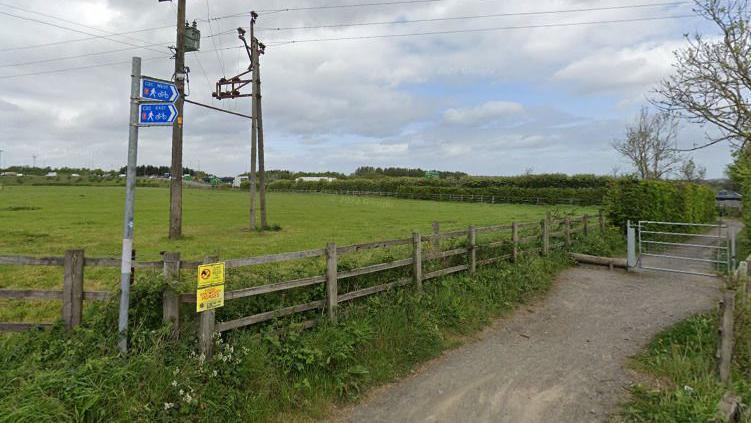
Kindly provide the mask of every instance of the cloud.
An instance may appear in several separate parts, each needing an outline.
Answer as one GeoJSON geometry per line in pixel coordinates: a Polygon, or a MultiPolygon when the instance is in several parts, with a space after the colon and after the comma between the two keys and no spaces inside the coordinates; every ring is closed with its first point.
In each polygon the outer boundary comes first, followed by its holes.
{"type": "Polygon", "coordinates": [[[524,111],[524,107],[520,104],[515,102],[501,101],[489,101],[478,106],[465,108],[452,108],[445,111],[443,115],[445,121],[452,124],[465,125],[481,124],[488,123],[493,120],[518,114],[524,111]]]}

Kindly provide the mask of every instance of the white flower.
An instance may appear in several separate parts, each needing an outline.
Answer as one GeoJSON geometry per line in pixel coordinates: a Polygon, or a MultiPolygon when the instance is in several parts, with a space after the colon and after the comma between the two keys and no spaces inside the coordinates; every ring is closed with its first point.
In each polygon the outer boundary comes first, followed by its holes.
{"type": "Polygon", "coordinates": [[[173,372],[173,374],[175,377],[178,373],[179,375],[179,368],[175,368],[173,372]]]}
{"type": "Polygon", "coordinates": [[[173,380],[171,384],[173,387],[177,387],[178,384],[176,380],[173,380]]]}
{"type": "Polygon", "coordinates": [[[165,402],[164,405],[164,410],[168,410],[174,407],[176,405],[173,403],[169,403],[165,402]]]}
{"type": "Polygon", "coordinates": [[[215,378],[218,374],[217,370],[213,370],[213,375],[215,378]]]}
{"type": "Polygon", "coordinates": [[[190,403],[192,400],[192,398],[190,394],[186,394],[185,397],[185,402],[190,403]]]}
{"type": "Polygon", "coordinates": [[[183,389],[181,389],[179,390],[179,394],[180,396],[184,395],[184,393],[183,389]]]}

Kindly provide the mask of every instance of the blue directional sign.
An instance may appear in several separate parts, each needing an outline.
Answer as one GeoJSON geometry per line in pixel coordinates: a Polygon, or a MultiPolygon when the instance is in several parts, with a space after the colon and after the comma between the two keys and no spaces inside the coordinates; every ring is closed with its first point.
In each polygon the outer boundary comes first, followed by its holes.
{"type": "Polygon", "coordinates": [[[179,93],[176,87],[173,83],[143,77],[141,80],[141,88],[140,95],[142,99],[147,100],[165,102],[175,102],[179,97],[179,93]]]}
{"type": "Polygon", "coordinates": [[[141,103],[139,106],[139,119],[138,124],[141,126],[149,126],[172,125],[178,115],[176,107],[171,103],[141,103]]]}

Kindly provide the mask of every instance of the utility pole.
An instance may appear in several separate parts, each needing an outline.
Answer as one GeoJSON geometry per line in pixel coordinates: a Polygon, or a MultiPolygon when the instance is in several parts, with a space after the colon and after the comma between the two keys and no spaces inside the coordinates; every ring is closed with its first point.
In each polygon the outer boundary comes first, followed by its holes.
{"type": "Polygon", "coordinates": [[[257,115],[256,115],[258,135],[258,159],[260,202],[261,226],[261,230],[265,230],[268,226],[266,210],[266,194],[265,167],[264,140],[262,117],[262,102],[261,87],[260,64],[259,50],[261,47],[260,43],[256,40],[256,47],[254,51],[256,58],[253,79],[254,83],[255,95],[254,99],[257,103],[257,115]]]}
{"type": "Polygon", "coordinates": [[[33,166],[31,167],[36,168],[36,163],[37,155],[32,155],[33,161],[33,166]]]}
{"type": "Polygon", "coordinates": [[[256,212],[255,208],[256,194],[256,174],[257,152],[257,133],[258,112],[257,87],[255,81],[257,78],[258,52],[256,40],[254,33],[254,26],[257,16],[256,12],[251,12],[250,28],[251,50],[251,68],[252,72],[251,99],[252,108],[251,139],[251,161],[249,181],[250,201],[250,219],[249,223],[251,231],[256,230],[256,212]]]}
{"type": "Polygon", "coordinates": [[[172,151],[170,177],[170,200],[169,239],[179,239],[182,234],[182,181],[183,167],[182,163],[183,149],[183,122],[185,69],[184,63],[185,55],[186,0],[178,0],[177,19],[177,29],[175,55],[175,84],[179,92],[179,98],[175,103],[178,115],[173,126],[172,139],[172,151]]]}
{"type": "Polygon", "coordinates": [[[2,169],[3,168],[2,163],[3,163],[2,160],[2,153],[5,151],[1,149],[0,150],[0,169],[2,169]]]}

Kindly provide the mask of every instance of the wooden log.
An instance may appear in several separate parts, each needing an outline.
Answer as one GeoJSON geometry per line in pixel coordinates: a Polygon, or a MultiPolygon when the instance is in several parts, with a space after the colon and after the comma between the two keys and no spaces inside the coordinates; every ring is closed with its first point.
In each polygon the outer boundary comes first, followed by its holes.
{"type": "Polygon", "coordinates": [[[0,298],[6,298],[25,299],[23,298],[36,299],[61,300],[63,299],[63,291],[55,290],[26,290],[4,289],[0,289],[0,298]]]}
{"type": "Polygon", "coordinates": [[[319,300],[308,303],[284,308],[241,318],[224,322],[220,322],[217,326],[217,330],[221,332],[251,325],[301,312],[318,309],[324,306],[324,300],[319,300]]]}
{"type": "Polygon", "coordinates": [[[594,256],[584,254],[574,253],[570,253],[570,256],[578,263],[598,265],[607,266],[611,268],[616,267],[626,269],[627,267],[626,259],[594,256]]]}
{"type": "Polygon", "coordinates": [[[512,254],[507,254],[509,255],[505,255],[497,257],[489,258],[481,260],[480,260],[476,263],[481,266],[484,265],[495,263],[501,261],[507,260],[512,258],[512,254]]]}
{"type": "Polygon", "coordinates": [[[337,258],[337,251],[335,243],[328,243],[325,250],[327,265],[326,296],[326,307],[329,320],[335,323],[337,319],[336,315],[338,300],[337,301],[338,293],[337,258]]]}
{"type": "Polygon", "coordinates": [[[262,256],[247,258],[233,259],[225,261],[225,268],[233,268],[256,265],[266,264],[293,260],[306,258],[323,256],[325,253],[325,249],[314,249],[316,250],[311,250],[262,256]]]}
{"type": "Polygon", "coordinates": [[[175,340],[178,338],[180,322],[179,319],[179,305],[180,303],[178,293],[174,290],[174,285],[180,281],[180,252],[166,252],[163,256],[163,276],[165,283],[165,287],[162,294],[163,310],[163,322],[168,323],[172,325],[172,336],[175,340]]]}
{"type": "Polygon", "coordinates": [[[340,280],[344,279],[363,275],[405,266],[411,265],[413,262],[413,258],[409,258],[391,262],[378,264],[373,265],[342,272],[338,272],[338,279],[340,280]]]}
{"type": "Polygon", "coordinates": [[[64,266],[64,257],[39,257],[17,256],[0,256],[0,265],[23,265],[46,266],[64,266]]]}
{"type": "Polygon", "coordinates": [[[717,354],[716,353],[717,363],[717,372],[720,382],[724,384],[729,385],[731,381],[731,371],[734,342],[735,301],[735,291],[731,290],[726,290],[723,294],[723,298],[719,306],[719,319],[720,325],[718,329],[719,338],[717,354]]]}
{"type": "Polygon", "coordinates": [[[515,221],[512,224],[512,261],[516,264],[518,260],[519,244],[519,236],[518,225],[515,221]]]}
{"type": "Polygon", "coordinates": [[[422,241],[420,233],[415,231],[412,238],[413,240],[413,255],[412,259],[413,269],[413,279],[418,290],[418,291],[422,291],[422,282],[423,278],[422,269],[422,241]]]}
{"type": "Polygon", "coordinates": [[[70,330],[79,325],[80,325],[82,317],[83,297],[84,261],[84,250],[69,250],[65,252],[64,261],[63,303],[62,308],[62,318],[65,324],[66,329],[70,330]]]}
{"type": "Polygon", "coordinates": [[[231,300],[281,291],[323,283],[327,280],[326,276],[319,275],[311,277],[293,280],[270,284],[230,291],[225,293],[225,300],[231,300]]]}
{"type": "Polygon", "coordinates": [[[338,247],[337,252],[339,255],[364,250],[380,248],[384,248],[394,246],[407,245],[411,243],[411,239],[393,239],[395,240],[380,241],[365,243],[357,244],[348,246],[338,247]]]}
{"type": "Polygon", "coordinates": [[[463,271],[468,269],[468,265],[459,265],[452,267],[443,269],[426,274],[423,277],[423,281],[458,272],[463,271]]]}
{"type": "Polygon", "coordinates": [[[50,323],[21,323],[5,322],[0,324],[0,332],[9,331],[16,332],[29,330],[36,329],[41,329],[48,328],[54,325],[50,323]]]}
{"type": "Polygon", "coordinates": [[[459,248],[435,253],[431,253],[424,257],[425,260],[430,260],[444,258],[457,255],[466,254],[468,253],[468,249],[463,247],[459,248]]]}
{"type": "Polygon", "coordinates": [[[410,278],[402,278],[394,282],[384,284],[366,288],[359,290],[350,292],[339,296],[338,299],[340,303],[371,295],[394,288],[395,287],[404,286],[410,284],[413,280],[410,278]]]}
{"type": "Polygon", "coordinates": [[[470,226],[468,230],[468,253],[469,273],[472,274],[476,272],[477,265],[476,230],[475,226],[470,226]]]}

